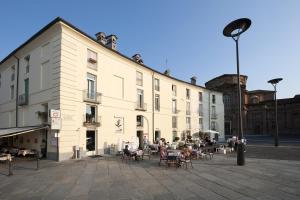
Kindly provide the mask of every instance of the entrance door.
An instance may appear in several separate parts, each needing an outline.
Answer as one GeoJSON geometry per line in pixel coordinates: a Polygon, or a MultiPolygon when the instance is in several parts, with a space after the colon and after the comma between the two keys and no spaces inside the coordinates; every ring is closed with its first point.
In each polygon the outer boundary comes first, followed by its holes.
{"type": "Polygon", "coordinates": [[[143,137],[144,139],[144,136],[143,131],[137,131],[137,136],[139,140],[139,148],[143,148],[144,144],[143,137]]]}
{"type": "Polygon", "coordinates": [[[160,131],[155,131],[155,141],[158,141],[161,137],[160,131]]]}
{"type": "Polygon", "coordinates": [[[87,131],[86,134],[86,154],[87,156],[94,155],[95,155],[95,138],[96,140],[95,134],[96,136],[95,131],[87,131]]]}

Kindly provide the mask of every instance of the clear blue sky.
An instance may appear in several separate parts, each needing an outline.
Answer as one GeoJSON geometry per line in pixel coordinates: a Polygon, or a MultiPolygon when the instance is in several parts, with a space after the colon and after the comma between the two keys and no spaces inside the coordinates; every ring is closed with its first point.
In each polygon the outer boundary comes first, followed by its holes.
{"type": "Polygon", "coordinates": [[[58,16],[65,19],[92,36],[97,32],[102,31],[108,34],[115,33],[118,37],[118,51],[130,57],[137,52],[141,54],[144,60],[145,64],[159,71],[163,71],[168,67],[171,71],[172,76],[188,81],[191,76],[197,76],[200,85],[217,76],[227,73],[236,73],[235,49],[234,42],[229,38],[225,38],[222,34],[223,27],[232,20],[242,17],[249,17],[252,21],[252,27],[240,37],[240,65],[242,74],[248,75],[247,90],[262,89],[274,89],[266,81],[272,78],[280,77],[284,79],[278,86],[278,98],[288,98],[300,93],[300,0],[250,0],[246,1],[234,0],[193,0],[147,0],[94,1],[90,0],[71,1],[53,0],[46,1],[30,0],[23,1],[3,0],[0,4],[1,11],[0,16],[1,33],[0,42],[0,61],[41,28],[58,16]],[[166,68],[166,59],[168,60],[166,68]]]}

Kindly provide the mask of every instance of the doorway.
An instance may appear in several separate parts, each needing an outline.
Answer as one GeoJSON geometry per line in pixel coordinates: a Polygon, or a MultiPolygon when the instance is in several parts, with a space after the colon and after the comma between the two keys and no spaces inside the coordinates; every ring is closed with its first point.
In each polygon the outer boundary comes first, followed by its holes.
{"type": "Polygon", "coordinates": [[[95,134],[96,136],[95,131],[87,131],[86,134],[86,154],[87,156],[94,155],[95,155],[96,151],[94,150],[96,150],[95,145],[95,138],[96,140],[95,134]]]}
{"type": "Polygon", "coordinates": [[[161,132],[157,130],[155,132],[155,138],[154,136],[156,142],[157,141],[161,138],[161,132]]]}
{"type": "Polygon", "coordinates": [[[144,141],[143,140],[144,136],[143,131],[137,131],[137,135],[139,142],[139,148],[142,148],[143,150],[144,145],[144,141]]]}

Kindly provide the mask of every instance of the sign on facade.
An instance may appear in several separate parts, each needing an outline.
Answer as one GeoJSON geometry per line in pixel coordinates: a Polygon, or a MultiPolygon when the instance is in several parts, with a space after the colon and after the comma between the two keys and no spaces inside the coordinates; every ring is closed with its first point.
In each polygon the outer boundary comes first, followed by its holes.
{"type": "Polygon", "coordinates": [[[117,133],[123,133],[124,131],[124,118],[122,117],[116,117],[115,115],[114,120],[114,124],[116,134],[117,133]]]}
{"type": "Polygon", "coordinates": [[[60,110],[51,109],[50,112],[50,117],[53,118],[60,118],[61,117],[61,113],[60,110]]]}
{"type": "Polygon", "coordinates": [[[51,129],[54,130],[60,130],[61,128],[61,118],[51,118],[51,129]]]}
{"type": "Polygon", "coordinates": [[[51,109],[50,111],[51,123],[51,129],[54,130],[60,130],[61,128],[61,114],[60,110],[51,109]]]}

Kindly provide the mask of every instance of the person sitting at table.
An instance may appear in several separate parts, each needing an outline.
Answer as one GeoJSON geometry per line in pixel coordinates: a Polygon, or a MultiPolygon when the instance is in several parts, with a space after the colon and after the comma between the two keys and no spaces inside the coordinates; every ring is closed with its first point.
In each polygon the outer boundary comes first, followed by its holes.
{"type": "Polygon", "coordinates": [[[129,157],[135,157],[135,161],[136,159],[137,153],[135,152],[130,152],[128,148],[128,145],[125,145],[125,149],[123,151],[124,154],[129,157]]]}
{"type": "Polygon", "coordinates": [[[185,159],[185,158],[190,156],[191,154],[191,153],[188,148],[184,148],[182,152],[181,153],[181,158],[185,159]]]}

